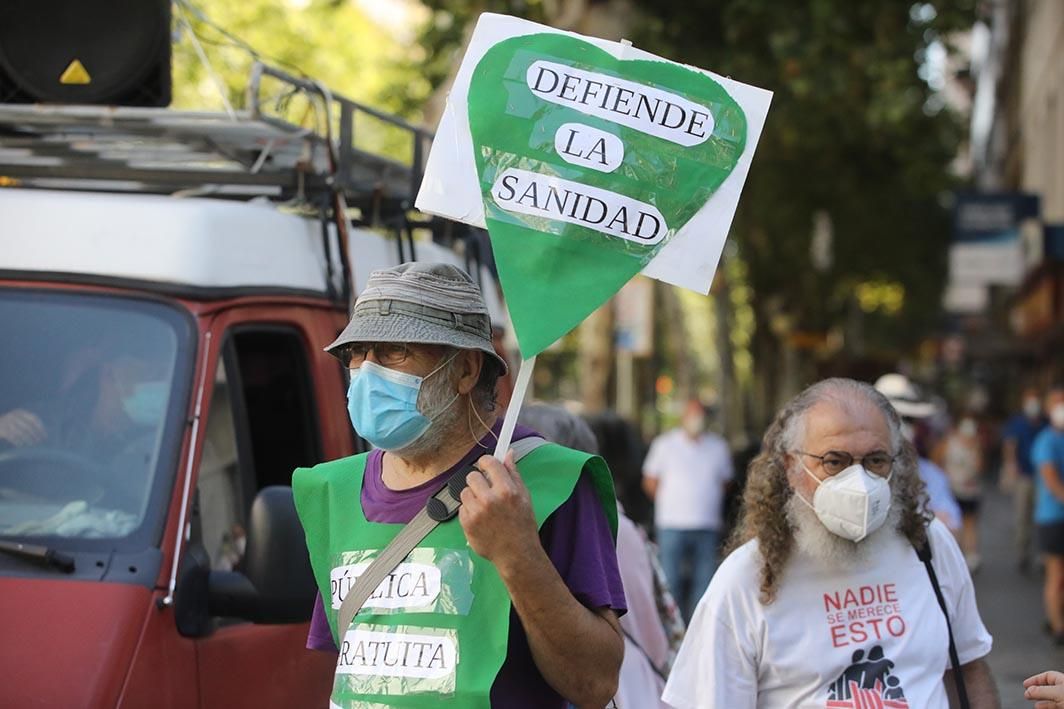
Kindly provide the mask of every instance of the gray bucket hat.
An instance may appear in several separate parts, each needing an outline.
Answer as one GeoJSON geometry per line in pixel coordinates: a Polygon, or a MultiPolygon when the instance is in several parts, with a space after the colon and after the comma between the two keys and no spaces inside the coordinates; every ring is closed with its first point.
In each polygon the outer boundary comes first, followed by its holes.
{"type": "Polygon", "coordinates": [[[497,354],[493,346],[489,312],[479,288],[469,275],[451,264],[414,262],[372,272],[363,291],[356,300],[351,320],[336,340],[324,349],[327,353],[340,357],[339,349],[347,344],[358,342],[390,342],[443,345],[464,349],[480,350],[493,359],[505,374],[508,368],[504,359],[497,354]]]}

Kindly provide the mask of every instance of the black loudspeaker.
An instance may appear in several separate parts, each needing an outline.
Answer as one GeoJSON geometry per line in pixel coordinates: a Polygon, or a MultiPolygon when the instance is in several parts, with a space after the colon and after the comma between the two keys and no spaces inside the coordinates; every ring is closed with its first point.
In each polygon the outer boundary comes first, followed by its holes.
{"type": "Polygon", "coordinates": [[[0,103],[36,103],[97,104],[136,106],[167,106],[171,98],[171,49],[170,0],[0,0],[0,103]]]}

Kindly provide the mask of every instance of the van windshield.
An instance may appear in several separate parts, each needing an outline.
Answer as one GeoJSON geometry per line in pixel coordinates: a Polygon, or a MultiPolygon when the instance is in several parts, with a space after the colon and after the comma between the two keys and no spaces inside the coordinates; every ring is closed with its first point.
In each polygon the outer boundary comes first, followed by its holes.
{"type": "Polygon", "coordinates": [[[177,379],[187,377],[187,366],[180,366],[179,354],[187,350],[191,333],[187,317],[163,303],[65,292],[0,291],[0,329],[4,343],[0,350],[0,534],[6,537],[123,538],[138,530],[149,516],[149,504],[164,469],[171,478],[181,429],[181,413],[187,400],[187,384],[177,379]]]}

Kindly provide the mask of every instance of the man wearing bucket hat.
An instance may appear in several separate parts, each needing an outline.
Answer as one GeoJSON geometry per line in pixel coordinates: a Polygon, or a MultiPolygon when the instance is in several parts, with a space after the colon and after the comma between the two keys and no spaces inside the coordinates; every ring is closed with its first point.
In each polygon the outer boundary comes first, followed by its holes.
{"type": "Polygon", "coordinates": [[[940,467],[926,457],[927,451],[922,450],[917,435],[916,427],[935,414],[935,405],[922,397],[914,384],[904,375],[896,373],[882,375],[875,383],[875,389],[885,396],[898,413],[902,421],[902,435],[917,448],[919,474],[927,489],[930,510],[952,531],[957,532],[961,527],[961,510],[950,489],[948,477],[940,467]]]}
{"type": "MultiPolygon", "coordinates": [[[[550,444],[538,446],[515,463],[512,450],[503,464],[490,456],[500,431],[494,384],[507,366],[494,350],[488,313],[479,289],[466,273],[450,265],[411,263],[373,273],[355,306],[349,325],[326,350],[350,368],[349,412],[354,429],[376,448],[372,452],[295,471],[293,489],[319,591],[307,647],[338,652],[332,706],[435,707],[441,700],[460,707],[521,707],[604,706],[614,694],[624,647],[617,619],[626,609],[615,553],[616,509],[608,470],[600,458],[550,444]],[[377,586],[347,628],[337,628],[340,606],[360,574],[453,476],[460,478],[470,467],[457,518],[438,524],[377,586]]],[[[536,434],[518,426],[513,441],[523,442],[536,434]]]]}

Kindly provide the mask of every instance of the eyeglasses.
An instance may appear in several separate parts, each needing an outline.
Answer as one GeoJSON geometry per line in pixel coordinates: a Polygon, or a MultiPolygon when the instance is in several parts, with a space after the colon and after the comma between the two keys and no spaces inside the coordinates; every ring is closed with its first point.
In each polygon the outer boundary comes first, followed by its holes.
{"type": "Polygon", "coordinates": [[[411,351],[407,344],[401,343],[376,343],[360,342],[347,345],[343,348],[341,360],[346,362],[349,368],[357,367],[364,363],[369,352],[373,352],[377,363],[383,366],[394,366],[403,363],[411,355],[411,351]]]}
{"type": "Polygon", "coordinates": [[[838,474],[858,461],[869,471],[875,474],[884,476],[890,473],[897,455],[892,456],[884,451],[874,451],[858,459],[846,451],[829,451],[822,455],[818,455],[802,451],[794,451],[802,455],[818,459],[826,472],[831,475],[838,474]]]}

